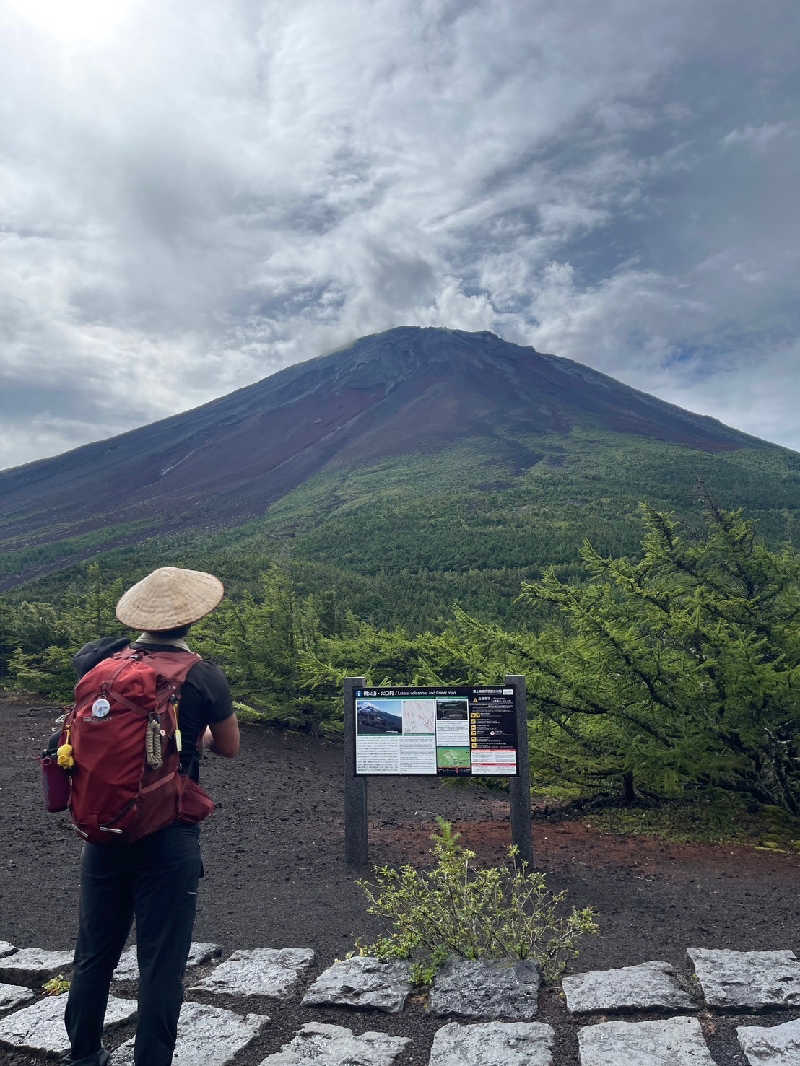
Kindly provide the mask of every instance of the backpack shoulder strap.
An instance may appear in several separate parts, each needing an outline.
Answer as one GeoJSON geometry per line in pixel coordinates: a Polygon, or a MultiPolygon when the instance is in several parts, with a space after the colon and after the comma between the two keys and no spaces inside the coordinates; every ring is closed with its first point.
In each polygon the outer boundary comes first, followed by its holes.
{"type": "Polygon", "coordinates": [[[188,673],[194,665],[202,660],[201,656],[193,652],[176,649],[175,651],[153,651],[145,649],[133,649],[131,657],[139,659],[149,665],[159,677],[176,684],[182,684],[185,680],[188,673]]]}

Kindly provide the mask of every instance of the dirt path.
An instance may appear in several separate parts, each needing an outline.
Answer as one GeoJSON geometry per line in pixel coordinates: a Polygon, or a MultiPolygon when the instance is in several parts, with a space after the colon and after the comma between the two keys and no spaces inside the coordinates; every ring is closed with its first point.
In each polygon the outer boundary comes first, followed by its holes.
{"type": "MultiPolygon", "coordinates": [[[[311,946],[317,950],[319,971],[352,947],[355,938],[379,931],[365,910],[364,896],[343,860],[342,748],[244,725],[241,757],[234,762],[210,758],[203,764],[202,779],[220,807],[202,831],[206,876],[201,892],[195,939],[219,942],[227,951],[249,947],[311,946]]],[[[800,954],[800,908],[796,905],[800,857],[768,854],[750,849],[681,846],[603,836],[579,822],[534,824],[534,856],[553,889],[567,889],[570,904],[595,907],[601,934],[587,941],[574,970],[605,968],[660,959],[686,970],[685,948],[792,949],[800,954]]],[[[58,711],[41,705],[0,700],[0,718],[4,756],[0,762],[0,938],[22,946],[70,948],[75,937],[79,844],[64,815],[48,815],[43,810],[36,757],[58,711]]],[[[370,856],[373,863],[416,861],[426,854],[436,814],[451,819],[482,860],[499,860],[510,840],[508,809],[501,793],[419,778],[374,780],[369,779],[370,856]]],[[[431,1019],[409,1021],[405,1014],[380,1026],[399,1033],[412,1024],[420,1047],[408,1061],[424,1063],[435,1025],[431,1019]]],[[[297,1029],[306,1018],[289,1008],[269,1035],[278,1050],[281,1030],[297,1029]]],[[[577,1059],[567,1048],[561,1061],[568,1066],[577,1059]]],[[[375,1019],[364,1018],[362,1028],[375,1027],[375,1019]]],[[[744,1061],[719,1055],[720,1063],[744,1061]]]]}

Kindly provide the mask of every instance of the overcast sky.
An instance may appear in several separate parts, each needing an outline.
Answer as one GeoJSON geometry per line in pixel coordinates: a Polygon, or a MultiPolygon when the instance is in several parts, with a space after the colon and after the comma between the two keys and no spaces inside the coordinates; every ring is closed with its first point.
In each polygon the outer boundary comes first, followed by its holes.
{"type": "Polygon", "coordinates": [[[799,4],[794,0],[747,4],[730,0],[189,0],[0,0],[3,61],[0,76],[0,468],[57,453],[197,405],[371,332],[408,323],[484,331],[582,362],[665,399],[800,451],[800,209],[799,4]]]}

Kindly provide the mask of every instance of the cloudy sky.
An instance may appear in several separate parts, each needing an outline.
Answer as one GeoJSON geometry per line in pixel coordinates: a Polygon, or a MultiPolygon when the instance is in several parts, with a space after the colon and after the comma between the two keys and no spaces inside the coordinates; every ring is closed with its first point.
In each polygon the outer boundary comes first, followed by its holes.
{"type": "Polygon", "coordinates": [[[407,323],[482,330],[583,362],[658,396],[800,451],[800,212],[797,205],[800,170],[800,7],[795,0],[603,0],[0,0],[4,60],[0,79],[0,468],[51,455],[196,405],[372,332],[407,323]]]}

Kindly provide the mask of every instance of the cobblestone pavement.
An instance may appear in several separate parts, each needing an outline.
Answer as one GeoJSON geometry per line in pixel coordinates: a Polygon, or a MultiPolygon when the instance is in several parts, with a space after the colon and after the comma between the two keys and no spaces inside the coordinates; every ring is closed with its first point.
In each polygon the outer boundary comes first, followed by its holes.
{"type": "MultiPolygon", "coordinates": [[[[680,972],[665,962],[650,959],[638,965],[571,975],[562,980],[563,1001],[576,1034],[580,1066],[717,1066],[706,1038],[724,1013],[749,1016],[753,1023],[735,1026],[738,1061],[753,1066],[800,1066],[800,962],[792,951],[735,951],[688,947],[686,970],[680,972]]],[[[290,1000],[308,1008],[338,1008],[342,1025],[311,1018],[297,1029],[280,1050],[263,1058],[257,1066],[393,1066],[407,1060],[409,1037],[382,1031],[379,1019],[402,1014],[413,991],[408,964],[357,957],[336,962],[312,981],[313,948],[241,950],[225,956],[215,944],[197,943],[192,945],[175,1057],[175,1066],[230,1066],[255,1061],[245,1049],[271,1021],[261,1005],[267,1000],[276,1012],[290,1000]],[[369,1010],[376,1029],[355,1033],[346,1023],[355,1011],[369,1010]]],[[[537,1019],[541,985],[538,969],[530,963],[458,961],[450,962],[437,977],[427,1007],[441,1022],[433,1037],[429,1066],[558,1066],[554,1027],[537,1019]]],[[[67,1050],[63,1024],[65,994],[41,995],[43,982],[70,969],[71,953],[17,946],[0,940],[0,1047],[44,1061],[67,1050]]],[[[129,1025],[135,1014],[136,953],[131,947],[121,959],[107,1013],[107,1044],[114,1048],[114,1027],[129,1025]]],[[[113,1049],[113,1066],[133,1066],[133,1038],[113,1049]]]]}

